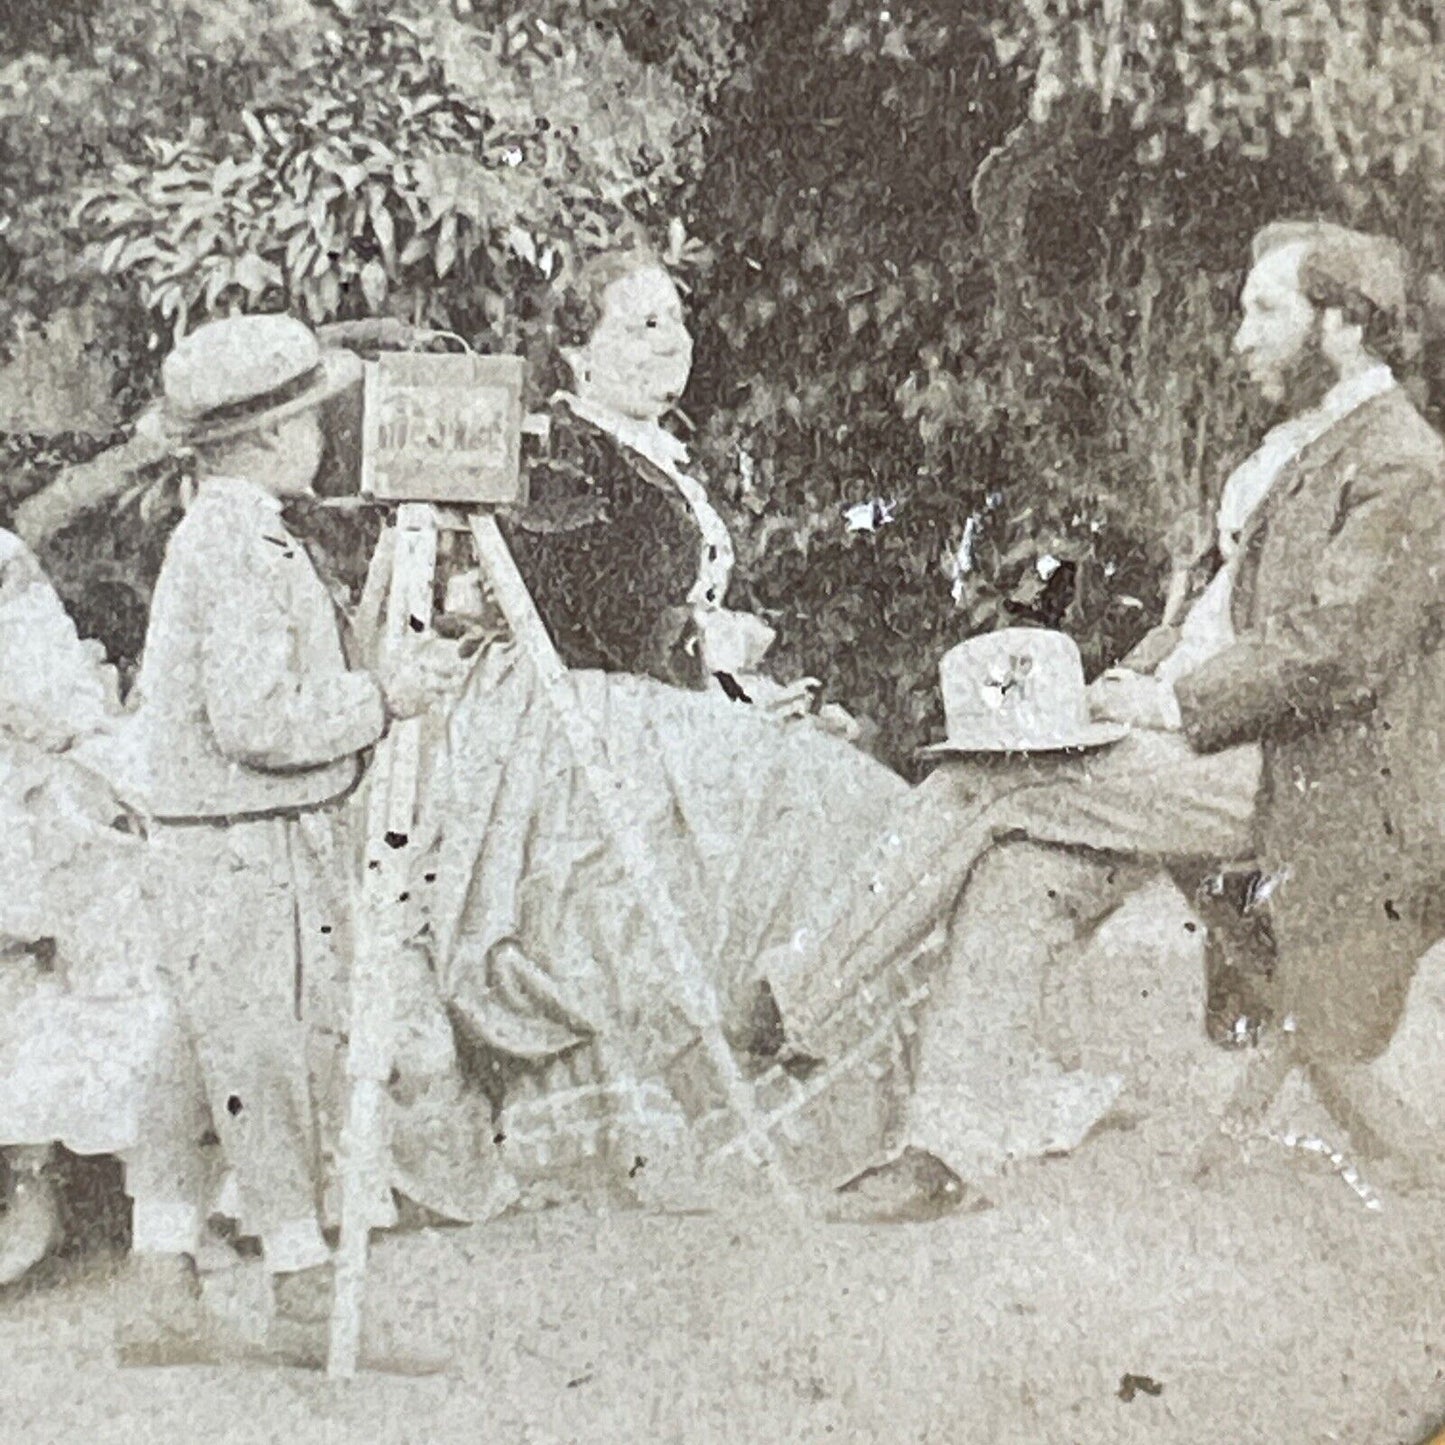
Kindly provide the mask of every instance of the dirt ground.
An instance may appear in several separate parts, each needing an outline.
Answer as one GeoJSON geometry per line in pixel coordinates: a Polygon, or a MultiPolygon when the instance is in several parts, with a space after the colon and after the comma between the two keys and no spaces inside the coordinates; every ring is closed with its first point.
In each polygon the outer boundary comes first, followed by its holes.
{"type": "MultiPolygon", "coordinates": [[[[479,1228],[390,1235],[375,1248],[370,1307],[390,1329],[449,1342],[456,1362],[450,1375],[422,1381],[368,1375],[346,1385],[301,1372],[252,1369],[120,1372],[110,1354],[120,1260],[97,1247],[0,1294],[0,1442],[347,1445],[635,1445],[790,1445],[794,1442],[878,1442],[887,1445],[1418,1445],[1445,1419],[1445,1196],[1380,1194],[1376,1212],[1325,1158],[1260,1137],[1210,1183],[1187,1183],[1182,1151],[1197,1137],[1191,1103],[1169,1114],[1190,1073],[1234,1067],[1168,1011],[1138,1021],[1153,1037],[1113,1038],[1097,1062],[1128,1052],[1153,1061],[1150,1123],[1100,1134],[1073,1157],[1033,1164],[991,1186],[995,1208],[922,1226],[871,1228],[803,1222],[751,1205],[688,1217],[564,1209],[505,1218],[479,1228]]],[[[1072,1005],[1103,1034],[1125,976],[1136,979],[1145,942],[1164,971],[1198,965],[1185,912],[1146,898],[1099,941],[1098,999],[1072,1005]]],[[[261,1281],[249,1266],[214,1277],[216,1302],[253,1316],[261,1281]]],[[[1310,1129],[1309,1100],[1284,1100],[1269,1127],[1310,1129]]]]}
{"type": "MultiPolygon", "coordinates": [[[[1441,1288],[1445,1198],[1388,1198],[1372,1213],[1335,1173],[1297,1152],[1262,1143],[1210,1185],[1187,1185],[1158,1139],[1140,1130],[1104,1135],[1073,1159],[1040,1163],[1008,1180],[989,1212],[892,1229],[796,1223],[769,1209],[682,1218],[556,1210],[471,1229],[390,1236],[375,1251],[372,1303],[396,1329],[449,1340],[457,1362],[451,1375],[422,1381],[366,1375],[347,1385],[304,1373],[255,1369],[120,1372],[109,1355],[119,1263],[94,1253],[0,1297],[0,1439],[21,1442],[387,1442],[627,1445],[631,1442],[1067,1442],[1071,1445],[1278,1444],[1414,1445],[1445,1415],[1445,1304],[1441,1288]]],[[[243,1272],[226,1283],[234,1295],[255,1285],[243,1272]]]]}

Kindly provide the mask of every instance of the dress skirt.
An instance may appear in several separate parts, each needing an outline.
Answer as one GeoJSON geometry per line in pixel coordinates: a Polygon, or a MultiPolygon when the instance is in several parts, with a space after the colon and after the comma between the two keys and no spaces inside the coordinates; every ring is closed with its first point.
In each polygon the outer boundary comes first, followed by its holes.
{"type": "MultiPolygon", "coordinates": [[[[698,972],[663,950],[651,925],[647,884],[628,869],[593,800],[568,723],[515,647],[501,643],[484,654],[456,711],[432,777],[426,820],[434,847],[419,885],[429,943],[452,1014],[485,1063],[507,1162],[520,1177],[637,1173],[637,1158],[694,1151],[723,1104],[721,1092],[698,1047],[698,1011],[686,1002],[699,983],[716,998],[725,1035],[743,1038],[762,979],[806,951],[842,901],[840,888],[908,791],[902,779],[865,753],[805,720],[782,722],[717,693],[688,691],[633,674],[573,671],[567,683],[599,742],[618,809],[683,923],[698,972]]],[[[874,1153],[887,1110],[877,1080],[864,1082],[866,1122],[839,1101],[813,1111],[811,1149],[837,1171],[874,1153]]]]}

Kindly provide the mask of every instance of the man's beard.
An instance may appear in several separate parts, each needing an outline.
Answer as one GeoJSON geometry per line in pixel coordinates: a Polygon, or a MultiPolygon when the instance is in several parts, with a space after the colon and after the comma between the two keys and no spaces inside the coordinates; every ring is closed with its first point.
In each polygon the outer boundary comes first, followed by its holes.
{"type": "Polygon", "coordinates": [[[1336,369],[1325,355],[1322,336],[1322,318],[1317,314],[1308,334],[1293,358],[1280,372],[1281,391],[1276,406],[1276,420],[1286,420],[1301,415],[1317,406],[1339,379],[1336,369]]]}

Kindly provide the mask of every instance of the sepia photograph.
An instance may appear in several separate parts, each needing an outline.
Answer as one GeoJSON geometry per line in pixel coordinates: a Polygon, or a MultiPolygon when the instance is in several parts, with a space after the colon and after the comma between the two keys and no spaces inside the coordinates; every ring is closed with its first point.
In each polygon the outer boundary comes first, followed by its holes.
{"type": "Polygon", "coordinates": [[[0,1442],[11,1445],[1445,1445],[1445,4],[1440,0],[0,0],[0,1442]]]}

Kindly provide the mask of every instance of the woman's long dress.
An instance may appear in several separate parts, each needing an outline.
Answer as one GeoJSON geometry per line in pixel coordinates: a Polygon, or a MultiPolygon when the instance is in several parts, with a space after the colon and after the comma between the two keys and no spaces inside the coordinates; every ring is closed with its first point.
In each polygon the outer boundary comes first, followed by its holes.
{"type": "MultiPolygon", "coordinates": [[[[906,784],[883,765],[807,720],[781,721],[743,699],[760,690],[757,679],[708,676],[707,613],[725,612],[721,538],[673,473],[564,407],[558,407],[549,463],[532,471],[528,508],[503,521],[508,542],[616,777],[621,811],[636,829],[719,999],[727,1033],[740,1038],[771,964],[802,951],[838,902],[838,889],[906,792],[906,784]]],[[[646,903],[605,832],[560,715],[550,706],[526,657],[504,642],[486,651],[452,719],[448,747],[434,774],[428,814],[438,842],[424,880],[433,955],[454,1015],[486,1066],[496,1094],[504,1155],[518,1175],[578,1179],[597,1166],[608,1180],[639,1174],[638,1157],[684,1157],[696,1148],[722,1101],[679,999],[686,984],[650,928],[646,903]]],[[[839,1096],[813,1114],[810,1158],[820,1174],[841,1177],[877,1151],[886,1121],[886,1090],[862,1075],[849,1103],[839,1096]]]]}
{"type": "Polygon", "coordinates": [[[14,534],[0,530],[0,902],[0,1146],[64,1144],[81,1153],[122,1152],[137,1143],[144,1106],[144,1077],[166,1045],[172,1023],[151,976],[152,939],[137,909],[144,845],[135,834],[112,825],[120,811],[105,785],[74,759],[72,744],[103,729],[118,707],[112,680],[80,637],[35,558],[14,534]]]}

